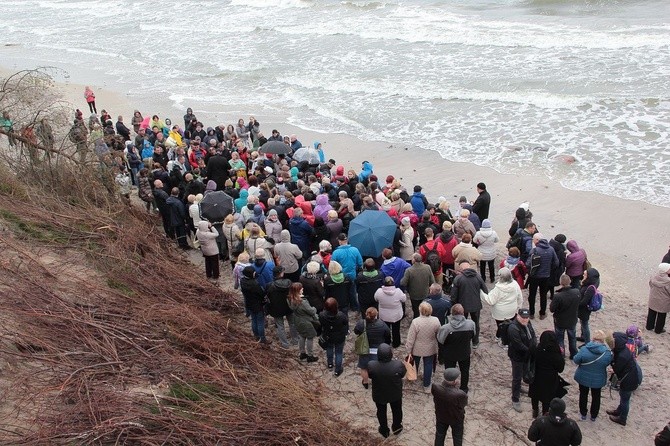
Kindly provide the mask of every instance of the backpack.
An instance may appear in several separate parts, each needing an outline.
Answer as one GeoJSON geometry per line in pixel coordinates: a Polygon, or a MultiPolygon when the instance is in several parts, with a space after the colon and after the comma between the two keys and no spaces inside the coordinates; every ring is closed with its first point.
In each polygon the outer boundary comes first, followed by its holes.
{"type": "Polygon", "coordinates": [[[512,246],[518,248],[522,256],[523,256],[524,252],[524,246],[523,239],[522,230],[518,230],[508,241],[505,247],[509,250],[512,246]]]}
{"type": "Polygon", "coordinates": [[[502,345],[507,346],[509,345],[509,326],[511,325],[512,321],[513,320],[504,320],[499,326],[497,330],[496,336],[500,338],[501,342],[502,345]]]}
{"type": "Polygon", "coordinates": [[[437,249],[438,240],[434,240],[433,247],[429,250],[426,255],[426,263],[430,266],[431,270],[434,274],[440,271],[442,265],[440,256],[437,249]]]}
{"type": "Polygon", "coordinates": [[[603,295],[593,284],[589,286],[594,288],[594,294],[591,298],[590,302],[587,305],[587,309],[592,312],[598,311],[602,308],[603,300],[603,295]]]}

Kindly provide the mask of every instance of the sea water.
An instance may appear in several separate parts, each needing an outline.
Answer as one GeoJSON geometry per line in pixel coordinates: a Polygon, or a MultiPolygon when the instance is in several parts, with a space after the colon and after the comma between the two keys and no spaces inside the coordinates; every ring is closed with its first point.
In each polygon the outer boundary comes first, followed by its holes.
{"type": "Polygon", "coordinates": [[[72,72],[74,82],[98,84],[105,80],[134,97],[168,99],[180,110],[192,105],[200,116],[223,111],[272,117],[308,129],[354,135],[365,140],[382,140],[439,152],[444,158],[488,166],[505,173],[542,175],[559,180],[564,186],[670,206],[670,147],[670,3],[665,0],[410,0],[406,1],[322,0],[40,0],[3,1],[0,22],[1,63],[9,68],[52,64],[72,72]],[[577,160],[573,164],[562,162],[567,156],[577,160]]]}

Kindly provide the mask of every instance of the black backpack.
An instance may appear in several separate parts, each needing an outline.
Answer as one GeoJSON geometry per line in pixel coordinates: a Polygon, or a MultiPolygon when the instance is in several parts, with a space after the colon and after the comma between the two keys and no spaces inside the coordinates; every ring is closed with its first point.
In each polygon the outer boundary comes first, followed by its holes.
{"type": "Polygon", "coordinates": [[[522,234],[523,230],[518,230],[508,241],[505,247],[509,250],[511,247],[515,247],[519,249],[521,255],[523,256],[524,252],[523,234],[522,236],[522,234]]]}
{"type": "Polygon", "coordinates": [[[512,321],[513,320],[504,320],[498,327],[496,335],[501,340],[501,344],[505,346],[509,346],[509,326],[511,325],[512,321]]]}
{"type": "Polygon", "coordinates": [[[440,271],[442,265],[440,256],[437,250],[437,246],[438,240],[434,240],[433,248],[427,251],[426,258],[426,262],[430,267],[434,274],[440,271]]]}

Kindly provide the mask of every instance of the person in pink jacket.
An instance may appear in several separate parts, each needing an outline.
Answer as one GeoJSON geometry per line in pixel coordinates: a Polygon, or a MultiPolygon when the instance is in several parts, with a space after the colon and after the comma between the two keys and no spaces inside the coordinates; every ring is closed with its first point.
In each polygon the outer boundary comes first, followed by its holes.
{"type": "Polygon", "coordinates": [[[86,86],[85,89],[84,95],[87,103],[88,103],[89,107],[91,113],[93,113],[97,114],[97,111],[95,101],[95,95],[90,86],[86,86]]]}

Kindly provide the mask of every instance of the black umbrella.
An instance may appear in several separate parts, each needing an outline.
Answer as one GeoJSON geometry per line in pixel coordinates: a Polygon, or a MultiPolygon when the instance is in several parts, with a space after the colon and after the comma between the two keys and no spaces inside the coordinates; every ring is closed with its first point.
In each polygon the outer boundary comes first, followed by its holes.
{"type": "Polygon", "coordinates": [[[292,150],[289,146],[280,141],[268,141],[260,147],[259,151],[263,153],[270,154],[290,154],[292,150]]]}
{"type": "Polygon", "coordinates": [[[206,193],[206,194],[200,203],[201,214],[203,218],[208,220],[210,222],[222,222],[226,216],[233,213],[234,207],[233,198],[224,192],[222,191],[214,191],[206,193]]]}

